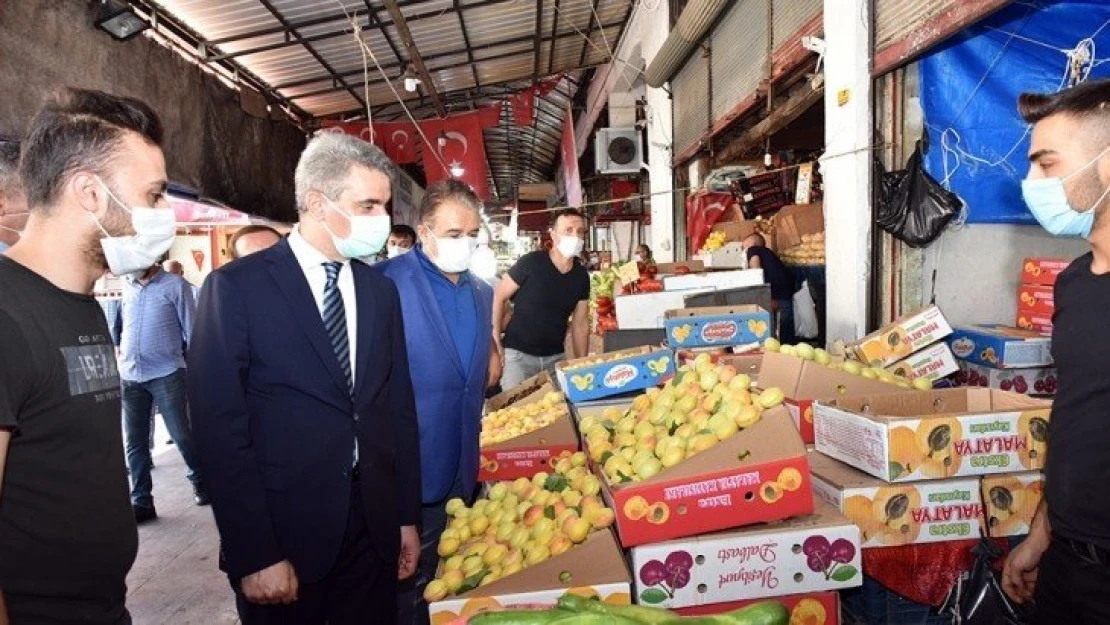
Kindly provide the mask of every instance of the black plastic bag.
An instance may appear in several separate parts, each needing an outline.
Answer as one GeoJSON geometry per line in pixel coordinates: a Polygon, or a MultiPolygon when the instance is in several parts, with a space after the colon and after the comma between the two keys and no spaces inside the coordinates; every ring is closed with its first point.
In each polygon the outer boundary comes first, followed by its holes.
{"type": "MultiPolygon", "coordinates": [[[[936,239],[951,220],[961,211],[962,202],[957,195],[945,189],[924,171],[921,161],[921,144],[919,144],[909,159],[905,170],[883,173],[879,176],[877,222],[884,230],[913,247],[924,247],[936,239]]],[[[877,176],[881,169],[881,165],[877,165],[877,176]]]]}
{"type": "Polygon", "coordinates": [[[993,569],[992,564],[1001,554],[999,547],[989,540],[984,538],[971,551],[977,557],[972,569],[961,578],[955,594],[948,603],[955,615],[955,623],[959,625],[1027,625],[1030,621],[1023,606],[1014,604],[1003,591],[999,574],[993,569]]]}

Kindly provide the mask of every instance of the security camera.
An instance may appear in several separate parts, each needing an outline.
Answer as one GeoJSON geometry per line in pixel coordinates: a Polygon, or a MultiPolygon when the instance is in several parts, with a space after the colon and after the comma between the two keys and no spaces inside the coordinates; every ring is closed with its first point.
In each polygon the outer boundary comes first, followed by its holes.
{"type": "Polygon", "coordinates": [[[801,45],[806,49],[821,55],[825,54],[826,48],[825,41],[819,37],[807,36],[801,37],[801,45]]]}
{"type": "Polygon", "coordinates": [[[639,120],[635,122],[635,128],[642,131],[646,128],[648,123],[646,119],[642,119],[644,120],[639,120]]]}

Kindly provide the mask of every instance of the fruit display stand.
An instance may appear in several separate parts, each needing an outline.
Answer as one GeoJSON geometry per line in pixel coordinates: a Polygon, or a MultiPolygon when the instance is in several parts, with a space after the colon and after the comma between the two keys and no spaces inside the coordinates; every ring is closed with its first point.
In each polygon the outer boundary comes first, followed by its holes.
{"type": "Polygon", "coordinates": [[[784,403],[801,435],[803,442],[810,445],[815,441],[813,404],[816,400],[834,398],[842,396],[887,393],[899,390],[896,386],[877,377],[865,377],[861,375],[863,368],[857,363],[833,365],[831,361],[826,364],[779,352],[768,351],[763,354],[759,377],[759,387],[774,387],[782,389],[785,398],[784,403]]]}
{"type": "Polygon", "coordinates": [[[1020,473],[983,476],[980,487],[982,499],[984,503],[988,535],[995,538],[1028,535],[1035,512],[1043,497],[1044,483],[1044,473],[1034,471],[1020,473]]]}
{"type": "Polygon", "coordinates": [[[959,371],[955,379],[960,386],[971,387],[985,387],[1025,394],[1049,397],[1055,395],[1058,385],[1058,375],[1055,367],[1045,367],[1010,369],[998,369],[964,361],[959,361],[959,371]]]}
{"type": "MultiPolygon", "coordinates": [[[[765,411],[756,423],[667,468],[658,469],[652,477],[632,483],[616,484],[605,473],[604,462],[594,457],[595,468],[602,479],[604,500],[616,511],[618,532],[623,546],[629,547],[764,522],[784,519],[811,512],[813,507],[812,493],[804,446],[785,409],[779,406],[765,411]]],[[[607,408],[595,407],[577,411],[581,418],[600,418],[607,408]]]]}
{"type": "Polygon", "coordinates": [[[556,375],[560,386],[571,402],[588,401],[648,388],[664,382],[675,372],[674,353],[667,349],[645,346],[561,362],[556,365],[556,375]]]}
{"type": "Polygon", "coordinates": [[[952,328],[938,307],[932,306],[903,316],[879,330],[848,346],[849,351],[856,360],[874,366],[889,366],[944,338],[952,333],[952,328]]]}
{"type": "Polygon", "coordinates": [[[859,586],[862,582],[859,529],[836,509],[826,503],[818,503],[813,514],[796,517],[785,521],[684,539],[635,547],[631,551],[636,603],[675,608],[793,594],[845,589],[859,586]]]}
{"type": "Polygon", "coordinates": [[[998,325],[979,325],[958,328],[947,340],[957,358],[973,363],[998,369],[1006,369],[1040,367],[1052,365],[1051,339],[1030,331],[998,325]]]}
{"type": "Polygon", "coordinates": [[[549,470],[551,460],[564,452],[578,451],[578,439],[562,394],[556,391],[550,376],[544,371],[517,386],[487,400],[481,441],[478,479],[482,482],[498,481],[532,476],[541,471],[549,470]],[[543,415],[548,417],[538,422],[532,420],[543,415]],[[511,436],[520,429],[519,435],[511,436]],[[498,417],[506,419],[503,424],[498,417]],[[498,422],[491,423],[491,418],[498,422]]]}
{"type": "Polygon", "coordinates": [[[764,599],[752,599],[721,604],[709,604],[675,609],[674,612],[682,616],[692,617],[717,615],[744,608],[751,605],[771,601],[781,604],[789,613],[789,625],[838,625],[840,608],[838,592],[833,591],[801,594],[776,597],[772,600],[764,599]]]}
{"type": "Polygon", "coordinates": [[[910,380],[925,379],[934,382],[959,370],[959,364],[948,345],[943,342],[937,342],[886,368],[887,371],[910,380]]]}
{"type": "Polygon", "coordinates": [[[559,598],[568,593],[597,598],[607,603],[630,604],[631,581],[622,552],[611,531],[600,531],[592,534],[582,543],[560,554],[508,576],[458,595],[429,603],[429,613],[432,625],[443,625],[461,617],[465,618],[484,611],[510,609],[516,606],[554,606],[559,598]]]}
{"type": "Polygon", "coordinates": [[[818,452],[812,452],[810,458],[815,492],[819,499],[834,506],[848,517],[860,529],[862,548],[885,547],[976,538],[986,530],[979,476],[891,484],[862,472],[818,452]]]}
{"type": "Polygon", "coordinates": [[[770,313],[756,305],[747,306],[727,306],[686,308],[670,310],[665,313],[665,325],[668,344],[674,349],[684,348],[730,346],[760,343],[769,337],[772,326],[770,313]]]}
{"type": "Polygon", "coordinates": [[[950,389],[924,392],[847,397],[818,402],[815,406],[815,443],[818,451],[889,482],[900,482],[1042,469],[1044,464],[1051,403],[1019,394],[987,389],[950,389]]]}

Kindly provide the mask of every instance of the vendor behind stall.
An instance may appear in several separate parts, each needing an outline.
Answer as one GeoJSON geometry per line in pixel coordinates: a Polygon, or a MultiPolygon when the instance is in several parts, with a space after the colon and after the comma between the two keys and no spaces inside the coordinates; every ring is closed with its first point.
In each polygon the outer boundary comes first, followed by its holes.
{"type": "Polygon", "coordinates": [[[797,340],[794,328],[793,296],[796,291],[794,277],[792,273],[772,250],[767,247],[765,238],[760,233],[753,233],[743,240],[742,244],[746,254],[749,269],[762,269],[764,273],[764,281],[770,285],[771,294],[777,314],[777,336],[783,344],[794,344],[797,340]]]}

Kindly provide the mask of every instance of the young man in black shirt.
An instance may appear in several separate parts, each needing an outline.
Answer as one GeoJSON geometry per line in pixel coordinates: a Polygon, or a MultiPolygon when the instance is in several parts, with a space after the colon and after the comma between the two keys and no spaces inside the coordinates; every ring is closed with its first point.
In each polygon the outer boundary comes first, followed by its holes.
{"type": "Polygon", "coordinates": [[[766,246],[766,241],[760,233],[754,233],[745,238],[742,244],[745,250],[749,269],[763,269],[765,283],[769,284],[777,315],[777,337],[783,344],[791,345],[797,342],[794,326],[793,296],[796,291],[794,275],[773,251],[766,246]]]}
{"type": "Polygon", "coordinates": [[[31,213],[21,239],[0,257],[0,542],[0,623],[130,624],[125,605],[126,577],[137,551],[137,531],[129,500],[122,444],[120,378],[106,320],[92,293],[94,282],[110,269],[119,276],[151,266],[172,244],[175,223],[164,196],[167,180],[161,148],[162,129],[156,114],[144,103],[98,92],[73,90],[60,94],[39,112],[22,147],[21,176],[31,213]]]}
{"type": "Polygon", "coordinates": [[[1104,363],[1110,348],[1106,317],[1110,307],[1110,138],[1110,79],[1085,83],[1053,95],[1023,94],[1018,104],[1022,116],[1034,126],[1029,155],[1031,164],[1028,177],[1022,184],[1023,196],[1035,218],[1052,234],[1088,238],[1092,251],[1076,260],[1058,278],[1055,289],[1053,352],[1059,375],[1059,385],[1049,426],[1045,495],[1033,521],[1029,537],[1008,556],[1004,571],[1004,590],[1018,602],[1034,599],[1037,624],[1088,623],[1110,623],[1110,499],[1105,491],[1110,480],[1110,379],[1104,363]]]}
{"type": "Polygon", "coordinates": [[[590,287],[588,272],[577,258],[583,249],[587,226],[584,215],[573,208],[555,213],[550,229],[552,249],[534,251],[520,258],[504,277],[495,291],[493,309],[493,328],[500,329],[506,302],[513,300],[513,311],[503,338],[495,336],[495,341],[503,360],[502,389],[509,389],[543,370],[552,371],[555,364],[565,359],[564,347],[569,317],[573,352],[571,358],[586,356],[588,347],[588,303],[590,287]]]}

